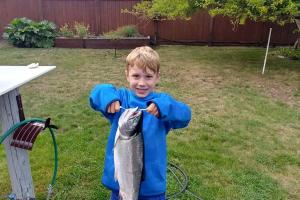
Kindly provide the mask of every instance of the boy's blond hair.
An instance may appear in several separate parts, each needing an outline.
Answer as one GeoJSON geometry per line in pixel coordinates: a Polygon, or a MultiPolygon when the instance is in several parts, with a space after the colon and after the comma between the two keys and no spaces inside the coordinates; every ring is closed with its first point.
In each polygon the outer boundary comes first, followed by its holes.
{"type": "Polygon", "coordinates": [[[130,68],[131,67],[136,66],[146,71],[147,68],[154,72],[155,74],[159,74],[160,63],[160,59],[158,53],[154,50],[148,46],[141,46],[143,47],[138,47],[131,51],[127,57],[126,60],[126,72],[127,74],[130,68]]]}

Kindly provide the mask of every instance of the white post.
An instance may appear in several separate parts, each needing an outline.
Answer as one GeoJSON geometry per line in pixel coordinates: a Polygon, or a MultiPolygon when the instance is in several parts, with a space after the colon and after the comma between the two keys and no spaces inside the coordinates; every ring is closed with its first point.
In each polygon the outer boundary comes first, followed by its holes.
{"type": "MultiPolygon", "coordinates": [[[[11,146],[10,144],[13,136],[11,135],[3,141],[6,154],[10,179],[12,187],[12,191],[7,191],[8,193],[11,192],[16,195],[16,199],[34,199],[35,197],[33,183],[30,166],[28,153],[27,150],[22,149],[11,146]]],[[[0,97],[0,117],[2,121],[2,129],[3,133],[10,128],[16,123],[20,121],[19,116],[19,112],[16,97],[19,93],[18,89],[15,89],[1,96],[0,97]]]]}
{"type": "MultiPolygon", "coordinates": [[[[2,123],[2,134],[10,128],[15,124],[20,121],[18,104],[16,98],[19,94],[19,87],[40,76],[56,68],[55,66],[39,66],[38,63],[33,63],[28,66],[0,66],[0,119],[2,123]]],[[[33,184],[29,160],[28,151],[20,148],[13,147],[10,145],[13,137],[13,135],[11,135],[5,139],[3,143],[6,154],[10,179],[12,187],[12,191],[7,191],[8,193],[11,192],[16,195],[17,200],[24,200],[35,199],[34,187],[33,184]]]]}
{"type": "Polygon", "coordinates": [[[262,70],[262,74],[264,74],[266,64],[268,51],[269,49],[269,45],[271,37],[272,28],[270,28],[269,33],[268,39],[266,52],[264,62],[263,69],[262,70]]]}

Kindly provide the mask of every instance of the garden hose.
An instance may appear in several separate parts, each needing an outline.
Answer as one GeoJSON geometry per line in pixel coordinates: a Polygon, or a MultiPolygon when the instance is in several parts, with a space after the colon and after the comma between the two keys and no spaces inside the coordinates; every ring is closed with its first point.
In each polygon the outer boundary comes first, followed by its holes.
{"type": "MultiPolygon", "coordinates": [[[[55,184],[57,174],[58,162],[58,156],[57,145],[53,129],[57,129],[57,127],[50,125],[46,126],[46,124],[47,120],[46,120],[39,118],[30,118],[32,119],[27,119],[23,121],[19,122],[15,124],[0,137],[0,146],[4,140],[13,133],[18,128],[28,123],[32,122],[36,122],[45,123],[45,128],[48,128],[51,134],[54,150],[54,166],[52,178],[50,183],[48,187],[48,192],[47,199],[50,199],[53,189],[53,187],[55,184]]],[[[47,119],[49,120],[51,119],[47,119]]],[[[48,121],[49,122],[51,121],[48,121]]]]}
{"type": "Polygon", "coordinates": [[[177,165],[170,162],[168,162],[168,171],[170,171],[175,178],[177,182],[180,186],[180,191],[176,192],[172,194],[167,195],[166,200],[175,199],[179,196],[185,192],[187,192],[191,195],[196,199],[200,200],[204,200],[203,199],[187,189],[188,185],[188,177],[186,173],[178,166],[177,165]],[[183,181],[180,181],[179,177],[176,174],[174,170],[174,169],[178,171],[180,171],[179,172],[183,178],[183,181]]]}
{"type": "MultiPolygon", "coordinates": [[[[180,191],[167,195],[166,199],[170,199],[177,198],[177,197],[185,192],[187,192],[197,199],[200,200],[204,200],[187,189],[188,185],[188,177],[187,175],[181,168],[174,164],[169,162],[168,165],[168,169],[176,179],[177,182],[180,186],[180,191]],[[176,175],[175,170],[176,170],[180,173],[183,178],[183,181],[180,181],[179,177],[176,175]]],[[[53,187],[55,184],[57,174],[58,162],[58,158],[57,145],[53,129],[54,128],[56,128],[52,126],[47,126],[44,128],[48,128],[51,134],[53,144],[54,148],[54,160],[55,160],[53,173],[51,181],[48,187],[48,191],[47,200],[50,199],[51,195],[53,191],[53,187]]],[[[0,144],[2,144],[5,139],[13,133],[18,128],[28,123],[33,122],[37,122],[46,123],[46,120],[39,118],[30,118],[32,119],[27,119],[18,123],[15,124],[0,137],[0,144]]],[[[6,197],[10,199],[15,199],[15,194],[10,195],[6,197]]]]}

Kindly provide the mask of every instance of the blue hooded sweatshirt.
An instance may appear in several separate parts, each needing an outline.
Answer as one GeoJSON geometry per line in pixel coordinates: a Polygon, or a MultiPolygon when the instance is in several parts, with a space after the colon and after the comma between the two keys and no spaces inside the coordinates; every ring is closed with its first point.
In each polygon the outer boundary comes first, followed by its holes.
{"type": "Polygon", "coordinates": [[[107,112],[109,105],[115,101],[119,101],[122,107],[127,108],[133,108],[138,107],[143,109],[152,103],[156,105],[159,111],[159,118],[143,110],[143,117],[142,130],[144,141],[144,176],[140,186],[140,196],[150,196],[162,194],[166,192],[167,154],[167,150],[166,137],[171,128],[176,129],[186,127],[191,119],[191,109],[185,104],[176,100],[166,93],[160,93],[152,92],[147,96],[143,98],[136,96],[134,92],[125,88],[116,89],[112,84],[103,84],[95,86],[90,95],[90,104],[93,109],[102,113],[110,122],[111,128],[106,149],[106,153],[104,171],[102,179],[102,184],[112,190],[118,191],[119,189],[118,183],[114,180],[114,167],[113,148],[115,135],[117,131],[119,118],[123,110],[122,109],[117,113],[111,114],[107,112]]]}

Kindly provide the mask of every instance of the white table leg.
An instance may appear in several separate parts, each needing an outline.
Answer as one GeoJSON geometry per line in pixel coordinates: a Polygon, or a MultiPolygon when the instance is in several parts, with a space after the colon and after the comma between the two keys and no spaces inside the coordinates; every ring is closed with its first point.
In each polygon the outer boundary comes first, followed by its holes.
{"type": "MultiPolygon", "coordinates": [[[[17,199],[35,199],[34,189],[30,166],[28,153],[27,150],[22,149],[14,147],[10,145],[12,138],[11,134],[3,143],[4,145],[7,159],[10,178],[11,183],[12,187],[12,192],[17,195],[17,199]]],[[[19,93],[18,89],[15,89],[1,96],[0,97],[0,116],[2,120],[2,129],[3,133],[11,127],[16,123],[20,121],[16,97],[19,93]]]]}

